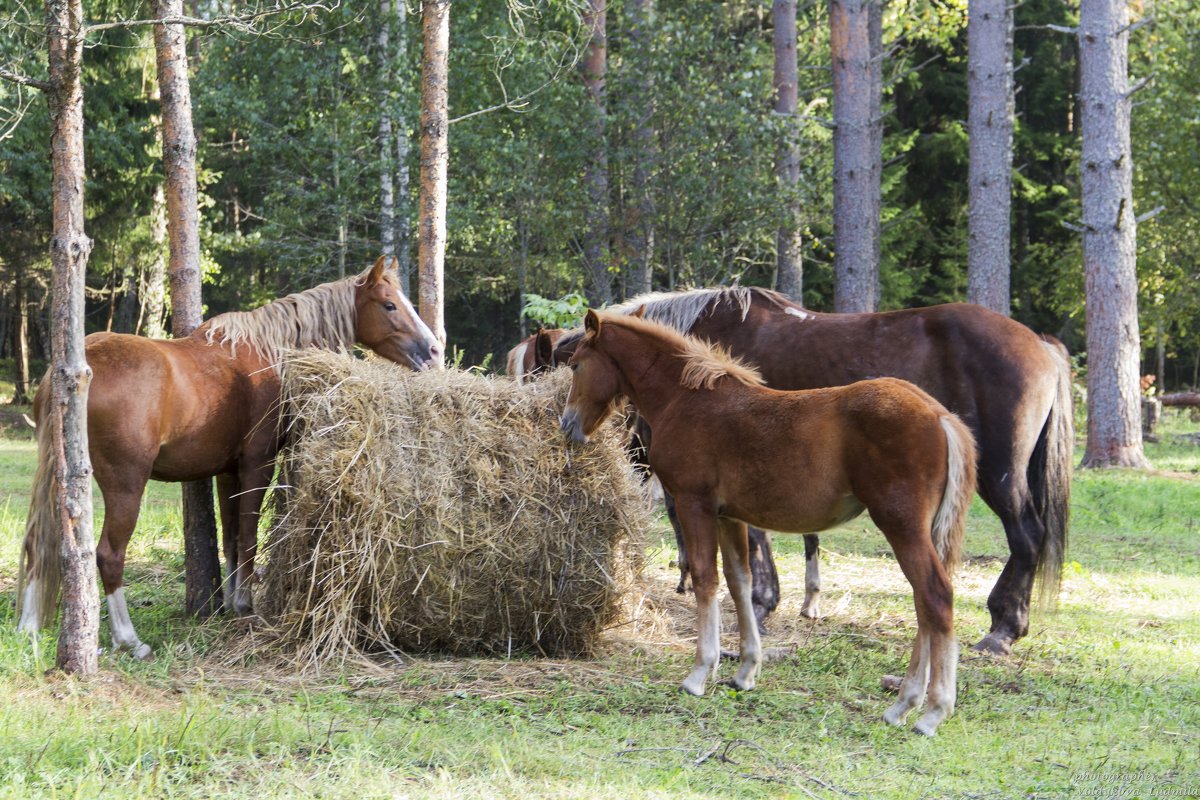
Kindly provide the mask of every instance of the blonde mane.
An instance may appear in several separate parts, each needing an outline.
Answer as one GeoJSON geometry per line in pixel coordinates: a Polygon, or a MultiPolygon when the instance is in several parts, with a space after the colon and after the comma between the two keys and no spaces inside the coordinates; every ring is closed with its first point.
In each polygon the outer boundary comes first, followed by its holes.
{"type": "Polygon", "coordinates": [[[217,316],[204,323],[203,332],[208,344],[228,345],[235,356],[240,345],[246,345],[278,369],[283,351],[291,349],[318,348],[334,350],[349,349],[356,341],[356,289],[363,281],[362,275],[328,283],[278,299],[254,310],[229,312],[217,316]]]}
{"type": "Polygon", "coordinates": [[[616,313],[627,315],[644,306],[644,319],[660,323],[680,332],[688,332],[711,303],[714,308],[724,302],[732,304],[741,314],[743,321],[749,312],[752,298],[752,288],[734,287],[704,288],[670,292],[647,293],[607,309],[616,313]]]}
{"type": "Polygon", "coordinates": [[[603,324],[613,324],[653,335],[668,344],[684,362],[679,385],[689,389],[713,389],[721,378],[728,377],[748,386],[763,386],[765,381],[757,368],[732,356],[726,348],[710,344],[694,337],[686,336],[663,324],[637,317],[616,315],[605,315],[603,324]]]}

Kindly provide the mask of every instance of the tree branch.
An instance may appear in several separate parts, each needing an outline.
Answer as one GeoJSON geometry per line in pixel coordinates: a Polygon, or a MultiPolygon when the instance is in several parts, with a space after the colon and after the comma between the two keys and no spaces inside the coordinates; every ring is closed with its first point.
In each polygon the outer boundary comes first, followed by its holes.
{"type": "Polygon", "coordinates": [[[280,14],[296,12],[310,13],[318,11],[329,13],[340,6],[342,0],[334,0],[330,2],[312,2],[278,3],[273,6],[242,14],[206,19],[181,15],[151,19],[123,20],[86,26],[83,31],[83,36],[114,29],[123,29],[150,25],[175,24],[198,28],[231,27],[249,31],[253,30],[254,23],[268,17],[280,14]]]}
{"type": "Polygon", "coordinates": [[[0,79],[8,81],[20,85],[29,86],[44,91],[50,91],[55,88],[50,82],[32,78],[11,71],[0,66],[0,79]]]}
{"type": "Polygon", "coordinates": [[[1137,217],[1135,221],[1138,225],[1153,218],[1166,209],[1166,205],[1160,205],[1150,211],[1137,217]]]}
{"type": "Polygon", "coordinates": [[[1132,87],[1121,96],[1125,99],[1129,99],[1136,93],[1147,86],[1155,77],[1156,72],[1151,74],[1141,79],[1132,87]]]}

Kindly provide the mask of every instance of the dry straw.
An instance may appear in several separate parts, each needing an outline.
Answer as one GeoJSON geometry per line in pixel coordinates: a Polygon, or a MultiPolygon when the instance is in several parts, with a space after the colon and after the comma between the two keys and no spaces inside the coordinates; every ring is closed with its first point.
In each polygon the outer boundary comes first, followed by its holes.
{"type": "Polygon", "coordinates": [[[376,652],[428,652],[503,655],[520,652],[572,657],[591,653],[601,632],[621,617],[624,595],[638,576],[649,517],[647,501],[623,451],[621,425],[609,424],[588,446],[568,445],[557,426],[570,378],[562,373],[530,385],[453,370],[413,374],[391,365],[313,350],[290,355],[285,364],[283,403],[291,440],[283,455],[263,581],[256,591],[256,606],[268,624],[268,636],[252,638],[273,653],[282,650],[311,668],[376,652]]]}

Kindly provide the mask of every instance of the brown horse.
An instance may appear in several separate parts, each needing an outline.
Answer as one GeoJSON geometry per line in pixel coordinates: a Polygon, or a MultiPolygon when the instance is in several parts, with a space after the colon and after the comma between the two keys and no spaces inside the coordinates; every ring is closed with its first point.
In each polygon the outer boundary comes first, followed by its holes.
{"type": "Polygon", "coordinates": [[[896,702],[883,717],[898,726],[929,690],[926,711],[914,729],[929,736],[953,709],[956,695],[957,646],[953,634],[953,592],[949,576],[958,562],[967,510],[974,491],[975,449],[969,429],[935,400],[908,382],[886,378],[831,389],[785,392],[764,388],[759,373],[704,343],[635,317],[587,312],[584,335],[569,363],[575,373],[560,424],[568,435],[581,442],[611,413],[618,397],[627,397],[654,430],[648,453],[651,466],[674,497],[689,554],[698,612],[698,645],[694,668],[683,682],[683,690],[699,696],[718,667],[719,635],[716,553],[720,547],[724,573],[737,610],[742,662],[731,686],[739,690],[753,689],[763,653],[751,604],[750,570],[746,523],[787,532],[819,531],[838,525],[867,510],[886,537],[913,591],[918,623],[911,661],[896,702]]]}
{"type": "Polygon", "coordinates": [[[506,373],[520,383],[551,368],[553,361],[553,352],[558,342],[567,331],[560,329],[540,329],[534,334],[527,337],[508,352],[506,364],[506,373]]]}
{"type": "MultiPolygon", "coordinates": [[[[1003,522],[1011,555],[989,597],[991,632],[974,647],[978,650],[1007,654],[1015,640],[1028,633],[1028,616],[1035,576],[1040,577],[1043,598],[1056,597],[1066,543],[1072,461],[1073,425],[1069,362],[1061,342],[1047,341],[1015,321],[976,305],[956,304],[869,314],[824,314],[810,311],[769,290],[727,287],[643,296],[613,310],[627,313],[645,305],[645,317],[727,348],[733,355],[756,365],[770,387],[787,390],[840,386],[872,377],[897,377],[916,384],[956,414],[972,429],[978,444],[979,495],[1003,522]]],[[[805,609],[815,617],[819,585],[816,536],[806,538],[807,573],[805,609]]],[[[564,362],[581,332],[562,338],[554,358],[564,362]]]]}
{"type": "MultiPolygon", "coordinates": [[[[223,314],[204,323],[189,338],[158,340],[103,332],[86,337],[86,359],[94,372],[88,398],[89,449],[95,477],[104,499],[105,517],[95,553],[108,604],[114,649],[129,649],[138,659],[150,656],[150,648],[139,640],[129,616],[122,586],[126,547],[134,529],[147,480],[190,481],[216,476],[228,571],[225,593],[225,608],[249,615],[259,512],[281,442],[279,415],[281,353],[288,349],[315,347],[343,349],[359,343],[391,361],[419,370],[441,365],[441,349],[381,259],[363,274],[287,296],[255,310],[223,314]]],[[[19,628],[33,632],[50,620],[57,607],[61,579],[49,425],[39,424],[39,458],[22,556],[19,628]]],[[[48,394],[39,391],[34,404],[35,418],[41,423],[48,394]]]]}

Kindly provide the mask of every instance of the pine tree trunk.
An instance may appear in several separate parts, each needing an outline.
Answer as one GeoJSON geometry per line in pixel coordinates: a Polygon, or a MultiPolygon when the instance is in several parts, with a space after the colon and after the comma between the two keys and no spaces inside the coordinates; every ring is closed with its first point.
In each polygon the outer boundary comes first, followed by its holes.
{"type": "Polygon", "coordinates": [[[834,158],[834,307],[837,312],[873,312],[878,304],[882,152],[881,92],[882,88],[881,8],[877,0],[830,0],[830,13],[834,124],[833,140],[834,158]]]}
{"type": "Polygon", "coordinates": [[[390,48],[390,28],[392,20],[393,0],[381,0],[379,26],[376,38],[379,78],[381,88],[379,145],[380,149],[380,235],[382,256],[395,256],[395,227],[394,168],[392,156],[392,121],[394,101],[392,95],[395,79],[390,48]]]}
{"type": "Polygon", "coordinates": [[[633,142],[633,201],[637,208],[636,220],[629,233],[628,240],[631,251],[630,272],[627,291],[632,296],[652,291],[655,211],[652,177],[657,169],[658,151],[653,120],[654,98],[653,44],[654,40],[654,0],[628,0],[630,62],[633,72],[629,102],[634,119],[633,142]]]}
{"type": "Polygon", "coordinates": [[[446,237],[447,178],[448,156],[448,64],[450,0],[424,0],[422,5],[423,27],[423,47],[420,119],[421,141],[418,276],[420,315],[443,346],[446,340],[444,321],[444,269],[446,237]]]}
{"type": "MultiPolygon", "coordinates": [[[[394,240],[399,264],[398,270],[402,291],[410,297],[412,263],[411,250],[411,226],[409,154],[410,150],[409,129],[405,103],[401,101],[394,103],[392,126],[396,147],[395,203],[396,207],[394,220],[395,230],[394,240]]],[[[407,81],[409,75],[407,41],[407,8],[405,0],[392,0],[396,22],[396,38],[395,63],[400,69],[400,80],[407,81]]]]}
{"type": "Polygon", "coordinates": [[[1132,194],[1132,158],[1130,142],[1130,100],[1128,96],[1128,9],[1123,0],[1082,0],[1078,32],[1081,84],[1079,96],[1082,139],[1081,166],[1088,372],[1088,437],[1083,467],[1121,466],[1147,467],[1141,436],[1139,382],[1140,348],[1137,303],[1136,254],[1136,225],[1132,194]]]}
{"type": "Polygon", "coordinates": [[[781,137],[777,146],[775,172],[784,218],[776,233],[776,273],[775,288],[796,302],[802,302],[803,277],[801,256],[800,155],[796,121],[798,90],[796,0],[774,0],[772,9],[773,23],[775,113],[781,118],[781,137]]]}
{"type": "Polygon", "coordinates": [[[1013,14],[1007,0],[970,0],[968,21],[969,159],[969,215],[968,300],[1006,315],[1010,313],[1011,174],[1013,137],[1013,14]]]}
{"type": "MultiPolygon", "coordinates": [[[[193,127],[185,32],[182,25],[154,25],[159,89],[162,105],[162,142],[166,195],[166,223],[169,245],[169,278],[172,314],[172,335],[176,338],[186,337],[202,323],[201,278],[196,169],[196,142],[193,127]]],[[[206,617],[219,610],[221,603],[221,577],[211,479],[185,483],[182,488],[185,553],[185,609],[190,615],[206,617]]],[[[153,4],[155,18],[183,16],[183,0],[155,0],[153,4]]]]}
{"type": "Polygon", "coordinates": [[[613,295],[609,270],[609,243],[607,125],[606,96],[607,46],[606,22],[607,18],[607,0],[589,0],[583,14],[583,24],[590,37],[580,64],[586,93],[591,102],[586,123],[589,153],[584,176],[584,184],[587,197],[583,253],[590,280],[588,298],[591,306],[597,308],[612,302],[613,295]]]}
{"type": "Polygon", "coordinates": [[[52,86],[47,95],[50,116],[53,196],[51,255],[52,269],[50,399],[41,422],[53,429],[54,467],[59,493],[63,571],[63,608],[56,663],[64,671],[85,675],[98,672],[99,613],[92,511],[91,475],[86,418],[87,395],[92,375],[84,353],[84,292],[86,267],[92,244],[84,230],[84,188],[85,182],[83,92],[81,73],[83,49],[81,0],[46,0],[49,78],[52,86]]]}

